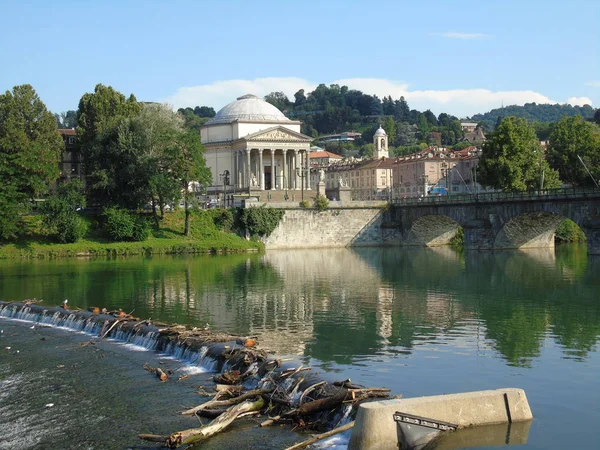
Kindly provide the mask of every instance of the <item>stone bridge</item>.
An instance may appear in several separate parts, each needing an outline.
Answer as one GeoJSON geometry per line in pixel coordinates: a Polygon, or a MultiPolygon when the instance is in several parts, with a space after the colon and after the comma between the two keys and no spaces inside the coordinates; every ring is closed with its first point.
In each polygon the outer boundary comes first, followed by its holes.
{"type": "Polygon", "coordinates": [[[432,246],[448,244],[457,232],[459,226],[463,227],[465,235],[465,247],[469,249],[503,249],[545,247],[554,247],[554,237],[556,229],[565,218],[572,219],[586,234],[589,254],[600,254],[600,189],[564,189],[534,193],[487,193],[476,196],[459,196],[414,198],[399,200],[392,203],[381,224],[383,239],[389,243],[395,242],[405,245],[421,245],[432,246]]]}

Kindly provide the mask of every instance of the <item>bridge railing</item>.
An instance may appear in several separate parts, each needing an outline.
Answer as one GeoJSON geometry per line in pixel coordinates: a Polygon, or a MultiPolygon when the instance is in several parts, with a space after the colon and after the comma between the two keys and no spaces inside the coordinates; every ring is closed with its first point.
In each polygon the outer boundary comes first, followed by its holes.
{"type": "Polygon", "coordinates": [[[592,197],[596,198],[600,197],[600,188],[570,188],[548,189],[532,191],[508,192],[503,191],[493,192],[482,192],[470,194],[445,195],[439,196],[405,197],[393,196],[389,202],[400,205],[429,204],[470,203],[518,201],[543,200],[574,198],[587,198],[592,197]]]}

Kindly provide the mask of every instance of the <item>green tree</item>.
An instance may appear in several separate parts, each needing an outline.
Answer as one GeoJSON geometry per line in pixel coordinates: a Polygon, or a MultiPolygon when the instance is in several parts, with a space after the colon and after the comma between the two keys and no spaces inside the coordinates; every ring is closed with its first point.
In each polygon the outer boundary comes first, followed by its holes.
{"type": "Polygon", "coordinates": [[[399,122],[397,125],[397,133],[395,145],[408,146],[415,145],[418,141],[416,135],[418,130],[415,126],[410,124],[407,122],[399,122]]]}
{"type": "Polygon", "coordinates": [[[73,128],[77,127],[77,111],[69,110],[70,111],[59,113],[61,114],[55,114],[56,119],[58,128],[62,129],[73,128]]]}
{"type": "Polygon", "coordinates": [[[47,192],[49,184],[55,181],[59,176],[58,165],[61,153],[64,149],[64,143],[58,131],[55,117],[46,108],[31,85],[16,86],[0,97],[0,206],[0,239],[5,240],[13,238],[18,234],[20,218],[26,211],[34,198],[47,192]]]}
{"type": "Polygon", "coordinates": [[[392,116],[388,116],[385,121],[383,125],[383,127],[386,132],[388,136],[388,141],[390,145],[394,145],[396,138],[397,134],[396,129],[396,125],[392,116]]]}
{"type": "Polygon", "coordinates": [[[282,92],[271,92],[264,97],[264,100],[277,108],[282,111],[288,108],[291,104],[291,103],[287,96],[282,92]]]}
{"type": "Polygon", "coordinates": [[[403,122],[409,120],[410,109],[408,103],[402,95],[400,99],[395,101],[394,106],[394,115],[397,121],[403,122]]]}
{"type": "Polygon", "coordinates": [[[59,242],[66,243],[71,243],[75,242],[84,236],[87,230],[87,225],[83,219],[79,216],[78,211],[86,206],[86,201],[83,189],[83,183],[78,179],[73,179],[58,186],[56,192],[48,198],[42,205],[41,210],[44,215],[43,224],[48,233],[56,237],[59,242]]]}
{"type": "Polygon", "coordinates": [[[594,186],[594,182],[581,162],[578,157],[582,159],[597,181],[600,177],[600,127],[594,123],[586,121],[580,116],[562,118],[554,127],[550,135],[549,158],[551,166],[557,169],[563,181],[580,186],[594,186]]]}
{"type": "Polygon", "coordinates": [[[185,219],[184,234],[190,236],[190,207],[194,192],[194,186],[204,188],[211,182],[211,174],[210,169],[206,167],[204,155],[204,149],[200,141],[200,137],[194,130],[188,129],[184,129],[177,132],[172,135],[172,141],[168,148],[168,152],[172,163],[170,172],[173,178],[178,184],[183,195],[185,214],[185,219]]]}
{"type": "MultiPolygon", "coordinates": [[[[85,162],[84,166],[88,198],[92,203],[104,206],[114,204],[119,204],[119,199],[113,196],[121,197],[128,193],[118,190],[124,187],[117,184],[127,184],[129,180],[121,180],[121,183],[115,183],[117,168],[114,164],[114,157],[119,145],[117,127],[122,123],[123,119],[136,116],[141,111],[141,104],[137,102],[133,94],[128,98],[111,87],[97,84],[93,93],[87,93],[82,96],[77,113],[77,138],[85,162]]],[[[134,156],[130,154],[128,159],[122,163],[130,164],[134,156]]]]}
{"type": "Polygon", "coordinates": [[[483,150],[478,169],[481,183],[488,186],[509,191],[520,191],[538,189],[543,182],[543,188],[555,188],[560,187],[559,173],[550,168],[532,126],[524,119],[513,117],[508,117],[503,119],[494,133],[482,146],[483,150]]]}

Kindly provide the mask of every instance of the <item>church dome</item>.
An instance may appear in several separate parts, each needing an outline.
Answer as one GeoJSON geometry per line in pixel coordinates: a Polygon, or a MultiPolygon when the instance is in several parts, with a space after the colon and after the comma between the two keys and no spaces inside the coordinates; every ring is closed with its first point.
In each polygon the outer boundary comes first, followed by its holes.
{"type": "Polygon", "coordinates": [[[274,122],[291,122],[281,111],[271,104],[254,95],[248,94],[238,98],[218,111],[216,115],[205,124],[208,125],[213,124],[230,123],[238,120],[247,121],[274,122]]]}
{"type": "Polygon", "coordinates": [[[375,136],[387,136],[387,134],[384,129],[380,125],[378,129],[376,131],[374,135],[375,136]]]}

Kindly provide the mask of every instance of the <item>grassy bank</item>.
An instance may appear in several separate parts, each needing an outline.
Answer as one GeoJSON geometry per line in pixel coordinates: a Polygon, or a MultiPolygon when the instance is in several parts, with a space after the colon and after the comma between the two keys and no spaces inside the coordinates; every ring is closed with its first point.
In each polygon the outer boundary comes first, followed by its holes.
{"type": "Polygon", "coordinates": [[[63,244],[53,242],[52,237],[45,234],[41,227],[41,216],[29,216],[24,223],[24,233],[17,242],[0,245],[0,259],[17,258],[49,258],[60,257],[138,255],[212,253],[220,253],[258,251],[264,249],[264,245],[259,242],[245,240],[234,234],[219,230],[214,224],[211,211],[197,211],[192,215],[191,236],[186,238],[183,234],[183,212],[179,211],[166,214],[158,229],[153,230],[151,235],[147,240],[140,242],[111,242],[103,233],[98,224],[98,218],[94,216],[85,216],[89,230],[85,238],[75,243],[63,244]]]}

